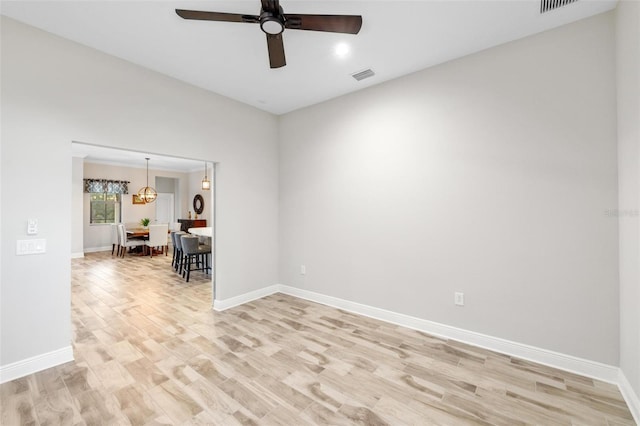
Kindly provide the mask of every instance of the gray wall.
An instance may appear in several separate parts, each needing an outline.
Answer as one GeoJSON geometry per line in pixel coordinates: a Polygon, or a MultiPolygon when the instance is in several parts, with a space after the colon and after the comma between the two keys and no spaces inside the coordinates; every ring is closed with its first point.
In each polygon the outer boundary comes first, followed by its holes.
{"type": "MultiPolygon", "coordinates": [[[[202,190],[201,185],[203,177],[204,169],[201,171],[196,171],[189,173],[187,178],[189,183],[188,188],[186,208],[183,215],[179,217],[182,219],[187,219],[189,211],[194,219],[195,217],[195,210],[193,206],[194,197],[198,194],[202,196],[204,201],[202,214],[198,215],[199,219],[207,219],[207,226],[212,226],[213,222],[213,213],[214,209],[213,202],[213,190],[202,190]]],[[[208,178],[211,182],[213,189],[214,185],[214,181],[213,170],[209,165],[208,172],[208,178]]]]}
{"type": "Polygon", "coordinates": [[[609,13],[501,46],[280,117],[280,283],[506,339],[614,365],[618,363],[618,248],[617,221],[604,213],[617,206],[616,105],[613,13],[609,13]],[[466,306],[462,308],[453,305],[454,291],[465,292],[466,306]],[[299,275],[300,264],[306,264],[306,275],[299,275]]]}
{"type": "Polygon", "coordinates": [[[73,140],[114,147],[168,155],[185,156],[219,161],[216,196],[220,209],[217,219],[217,297],[224,299],[277,283],[277,119],[272,115],[180,82],[6,18],[1,19],[1,102],[2,140],[1,169],[2,197],[0,233],[2,237],[0,268],[1,315],[0,362],[2,366],[67,347],[71,340],[70,323],[71,179],[71,144],[73,140]],[[40,219],[40,238],[47,239],[47,253],[34,256],[15,256],[16,239],[26,238],[26,221],[29,217],[40,219]],[[23,188],[39,188],[37,197],[23,188]]]}
{"type": "Polygon", "coordinates": [[[155,176],[155,189],[160,193],[171,193],[177,195],[177,188],[176,182],[177,184],[176,178],[170,178],[159,176],[155,176]]]}
{"type": "Polygon", "coordinates": [[[502,46],[278,118],[2,17],[0,194],[2,198],[0,267],[1,317],[0,366],[69,346],[71,219],[68,209],[50,207],[71,205],[71,140],[173,155],[217,160],[218,298],[225,299],[278,282],[520,342],[615,365],[619,362],[637,393],[640,389],[639,271],[637,220],[618,220],[604,211],[638,207],[638,5],[622,1],[617,14],[617,45],[637,49],[618,53],[618,122],[616,118],[613,17],[610,13],[502,46]],[[15,257],[15,239],[25,238],[26,218],[40,218],[40,236],[47,239],[48,251],[45,255],[15,257]],[[467,306],[454,309],[452,292],[465,291],[467,306]],[[29,185],[43,188],[37,199],[22,190],[29,185]],[[618,221],[620,225],[620,288],[618,284],[618,221]],[[620,169],[620,202],[617,198],[617,165],[620,169]],[[616,156],[616,130],[620,135],[620,157],[616,156]],[[300,263],[308,266],[306,276],[298,275],[300,263]],[[279,281],[276,269],[279,237],[279,281]],[[277,158],[278,129],[282,140],[277,158]]]}
{"type": "Polygon", "coordinates": [[[72,193],[71,212],[70,210],[71,220],[71,254],[75,257],[81,257],[84,252],[84,222],[83,218],[84,214],[84,183],[83,179],[84,167],[84,162],[83,158],[77,157],[72,157],[72,178],[71,183],[72,193]]]}
{"type": "Polygon", "coordinates": [[[640,198],[640,4],[636,1],[621,1],[616,9],[617,37],[617,93],[619,168],[619,224],[620,246],[620,366],[637,394],[640,395],[640,228],[639,224],[640,198]]]}

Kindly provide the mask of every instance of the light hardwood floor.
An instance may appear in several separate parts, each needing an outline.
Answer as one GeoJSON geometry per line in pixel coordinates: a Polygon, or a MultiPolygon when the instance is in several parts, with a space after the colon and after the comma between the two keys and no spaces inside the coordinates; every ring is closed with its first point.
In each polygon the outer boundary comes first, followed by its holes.
{"type": "Polygon", "coordinates": [[[220,424],[303,425],[307,424],[426,425],[634,425],[633,419],[616,386],[464,344],[446,340],[285,295],[276,294],[221,313],[213,312],[210,282],[202,273],[195,273],[188,284],[170,270],[170,256],[112,258],[110,253],[95,253],[72,261],[72,309],[74,362],[0,385],[2,425],[115,424],[170,424],[175,425],[220,424]]]}

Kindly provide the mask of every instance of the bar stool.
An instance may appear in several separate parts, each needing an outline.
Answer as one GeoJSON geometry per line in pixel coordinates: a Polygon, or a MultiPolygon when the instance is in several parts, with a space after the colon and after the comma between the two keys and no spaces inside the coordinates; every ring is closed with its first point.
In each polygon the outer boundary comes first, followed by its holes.
{"type": "Polygon", "coordinates": [[[189,282],[190,274],[191,271],[199,270],[206,271],[210,269],[208,265],[208,257],[207,255],[211,253],[211,247],[201,247],[199,244],[199,240],[197,236],[183,235],[180,237],[183,254],[182,276],[186,278],[186,282],[189,282]],[[191,268],[194,264],[197,268],[191,268]]]}
{"type": "Polygon", "coordinates": [[[180,241],[180,236],[186,233],[182,231],[172,231],[170,235],[171,235],[171,240],[173,248],[172,267],[177,271],[179,266],[179,262],[182,258],[182,251],[180,241]]]}
{"type": "Polygon", "coordinates": [[[183,231],[179,231],[171,234],[175,236],[174,237],[175,260],[172,264],[176,272],[181,274],[182,272],[184,253],[183,253],[181,237],[183,235],[189,235],[183,231]]]}

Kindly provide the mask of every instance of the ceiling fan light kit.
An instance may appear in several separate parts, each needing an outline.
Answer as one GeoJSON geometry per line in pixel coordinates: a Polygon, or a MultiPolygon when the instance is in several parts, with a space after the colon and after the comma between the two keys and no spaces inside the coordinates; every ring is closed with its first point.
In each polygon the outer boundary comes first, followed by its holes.
{"type": "Polygon", "coordinates": [[[270,12],[262,12],[260,16],[260,24],[261,30],[267,34],[278,35],[284,31],[284,23],[274,14],[270,12]]]}
{"type": "Polygon", "coordinates": [[[184,19],[247,23],[260,23],[260,29],[266,34],[270,68],[279,68],[286,65],[282,33],[287,29],[356,34],[360,31],[362,24],[362,17],[358,15],[321,15],[299,14],[285,14],[278,0],[261,0],[261,8],[260,15],[244,15],[240,14],[176,9],[177,14],[184,19]]]}

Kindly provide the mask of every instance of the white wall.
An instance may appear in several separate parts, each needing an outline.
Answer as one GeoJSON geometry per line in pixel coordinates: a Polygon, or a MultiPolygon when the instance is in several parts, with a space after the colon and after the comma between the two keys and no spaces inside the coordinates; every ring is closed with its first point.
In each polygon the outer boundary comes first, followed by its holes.
{"type": "MultiPolygon", "coordinates": [[[[102,179],[125,180],[129,181],[129,194],[122,195],[121,202],[121,222],[133,226],[137,226],[142,218],[150,218],[152,223],[155,221],[155,204],[133,204],[133,194],[137,194],[138,190],[146,185],[147,173],[146,168],[137,168],[90,162],[86,160],[84,168],[84,178],[102,179]]],[[[90,224],[90,197],[89,193],[83,193],[83,215],[84,241],[83,246],[85,251],[95,251],[107,247],[111,248],[111,230],[109,225],[99,224],[90,224]]],[[[179,179],[179,193],[188,193],[190,189],[190,173],[185,173],[149,168],[149,184],[153,187],[156,176],[175,178],[179,179]]],[[[183,199],[179,210],[184,211],[188,206],[188,200],[183,199]]],[[[144,160],[142,156],[141,160],[144,165],[144,160]]]]}
{"type": "Polygon", "coordinates": [[[620,1],[616,9],[617,85],[619,195],[620,277],[620,366],[635,391],[636,395],[640,395],[640,212],[640,5],[637,1],[620,1]]]}
{"type": "Polygon", "coordinates": [[[618,362],[618,260],[617,221],[604,213],[617,205],[615,86],[613,14],[609,13],[498,47],[324,103],[284,115],[280,121],[280,283],[530,345],[614,365],[618,362]],[[454,291],[465,292],[465,308],[453,305],[454,291]],[[299,275],[300,264],[306,264],[306,275],[299,275]]]}
{"type": "Polygon", "coordinates": [[[277,283],[277,120],[271,115],[104,54],[2,17],[1,26],[1,105],[2,139],[1,171],[2,197],[0,233],[2,237],[0,367],[70,346],[70,293],[71,177],[71,140],[147,152],[220,161],[217,171],[217,297],[224,299],[277,283]],[[47,239],[47,253],[35,256],[15,256],[15,240],[26,237],[26,218],[37,218],[40,222],[40,237],[47,239]],[[37,197],[23,189],[38,187],[37,197]]]}

